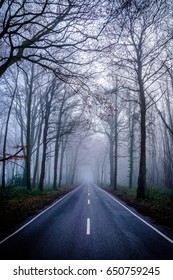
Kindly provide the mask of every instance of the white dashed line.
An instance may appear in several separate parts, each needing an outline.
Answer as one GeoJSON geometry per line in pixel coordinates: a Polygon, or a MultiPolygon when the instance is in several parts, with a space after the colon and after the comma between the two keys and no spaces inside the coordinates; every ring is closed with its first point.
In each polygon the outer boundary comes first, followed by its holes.
{"type": "Polygon", "coordinates": [[[90,204],[90,200],[88,200],[88,204],[90,204]]]}
{"type": "Polygon", "coordinates": [[[89,235],[90,235],[90,218],[87,218],[87,227],[86,234],[89,235]]]}

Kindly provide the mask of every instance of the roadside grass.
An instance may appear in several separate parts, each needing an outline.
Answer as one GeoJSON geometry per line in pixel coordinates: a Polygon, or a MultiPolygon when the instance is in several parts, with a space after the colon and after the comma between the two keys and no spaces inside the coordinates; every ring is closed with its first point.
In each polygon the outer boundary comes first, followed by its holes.
{"type": "MultiPolygon", "coordinates": [[[[43,208],[48,206],[54,201],[59,198],[71,191],[74,188],[72,187],[64,187],[60,189],[53,190],[52,188],[47,188],[42,192],[36,189],[29,191],[21,187],[11,187],[7,189],[2,193],[0,193],[0,239],[2,239],[8,234],[19,227],[19,225],[30,217],[39,213],[43,208]]],[[[119,186],[115,192],[111,187],[104,188],[113,195],[118,197],[124,201],[129,205],[133,207],[143,214],[150,217],[157,223],[162,225],[167,226],[173,229],[173,191],[167,189],[157,188],[149,188],[147,191],[147,198],[144,200],[136,200],[136,188],[129,189],[126,187],[119,186]]]]}
{"type": "Polygon", "coordinates": [[[42,193],[37,189],[33,189],[29,191],[21,187],[11,187],[0,193],[0,238],[2,239],[5,235],[9,233],[13,230],[22,222],[29,217],[38,213],[45,207],[49,205],[54,201],[67,193],[72,190],[72,187],[62,187],[64,188],[54,190],[50,188],[46,188],[42,193]]]}
{"type": "Polygon", "coordinates": [[[109,192],[118,197],[128,204],[128,205],[133,207],[141,213],[145,215],[150,217],[152,219],[157,223],[161,225],[171,227],[169,228],[173,229],[173,191],[165,188],[148,188],[146,194],[146,199],[142,200],[140,200],[136,199],[136,188],[133,188],[129,189],[126,187],[118,186],[116,191],[112,190],[112,188],[108,187],[105,189],[109,192]]]}

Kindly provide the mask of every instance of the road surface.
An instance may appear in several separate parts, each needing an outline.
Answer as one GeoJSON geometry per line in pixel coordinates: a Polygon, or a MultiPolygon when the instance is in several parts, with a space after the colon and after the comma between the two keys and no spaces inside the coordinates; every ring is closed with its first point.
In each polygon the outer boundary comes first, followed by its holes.
{"type": "Polygon", "coordinates": [[[120,203],[95,185],[82,185],[73,191],[51,207],[38,217],[25,226],[21,230],[5,240],[0,242],[0,259],[57,259],[63,260],[67,259],[71,260],[84,259],[82,260],[118,259],[122,260],[147,259],[173,259],[173,241],[159,231],[152,225],[145,221],[146,219],[131,212],[128,207],[120,203]]]}

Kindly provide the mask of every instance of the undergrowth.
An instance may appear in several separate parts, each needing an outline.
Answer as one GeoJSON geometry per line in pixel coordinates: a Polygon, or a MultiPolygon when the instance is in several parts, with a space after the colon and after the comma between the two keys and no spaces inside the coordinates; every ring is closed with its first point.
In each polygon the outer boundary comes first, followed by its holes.
{"type": "Polygon", "coordinates": [[[133,188],[129,189],[126,187],[118,186],[117,190],[112,190],[111,188],[107,188],[107,190],[124,201],[131,206],[132,206],[140,212],[150,217],[155,221],[160,224],[163,225],[173,228],[173,191],[165,188],[148,188],[146,192],[146,198],[142,200],[137,199],[136,196],[136,188],[133,188]]]}
{"type": "Polygon", "coordinates": [[[22,222],[27,218],[38,213],[42,209],[46,206],[50,204],[55,200],[59,198],[70,191],[72,189],[67,187],[55,190],[51,188],[46,188],[42,193],[37,189],[33,189],[30,191],[25,189],[21,187],[11,187],[0,193],[0,236],[1,238],[15,228],[15,226],[22,222]]]}

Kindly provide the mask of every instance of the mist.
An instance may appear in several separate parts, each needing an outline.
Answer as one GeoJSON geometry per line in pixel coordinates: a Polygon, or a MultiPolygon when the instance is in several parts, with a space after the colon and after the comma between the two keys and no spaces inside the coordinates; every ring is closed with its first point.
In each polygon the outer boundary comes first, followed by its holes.
{"type": "MultiPolygon", "coordinates": [[[[32,16],[32,8],[40,11],[36,17],[36,22],[31,19],[22,23],[20,20],[16,23],[20,32],[14,31],[10,40],[8,30],[13,29],[13,21],[3,32],[4,39],[1,47],[0,116],[1,133],[0,137],[1,157],[1,169],[0,174],[2,189],[11,186],[21,186],[29,190],[37,188],[42,192],[45,187],[60,188],[64,186],[93,182],[101,186],[111,186],[115,191],[118,186],[133,187],[137,188],[137,198],[145,198],[146,190],[151,187],[158,188],[162,187],[172,189],[173,185],[172,180],[173,169],[172,164],[172,40],[170,33],[170,26],[171,18],[167,11],[171,1],[161,2],[155,15],[155,4],[150,8],[144,5],[135,19],[129,11],[128,7],[109,1],[93,1],[81,2],[77,11],[73,5],[69,5],[69,13],[64,12],[69,4],[66,0],[64,6],[59,3],[48,3],[44,11],[42,5],[34,2],[33,7],[26,1],[22,8],[28,9],[32,16]],[[52,12],[52,18],[47,17],[46,10],[53,11],[55,5],[62,13],[58,14],[61,20],[57,22],[56,17],[52,12]],[[38,21],[42,22],[42,27],[36,27],[38,21]],[[50,30],[46,26],[45,21],[49,24],[50,30]],[[74,20],[69,23],[72,15],[74,20]]],[[[10,11],[14,14],[14,18],[22,15],[20,9],[2,4],[2,15],[9,15],[10,11]]]]}

